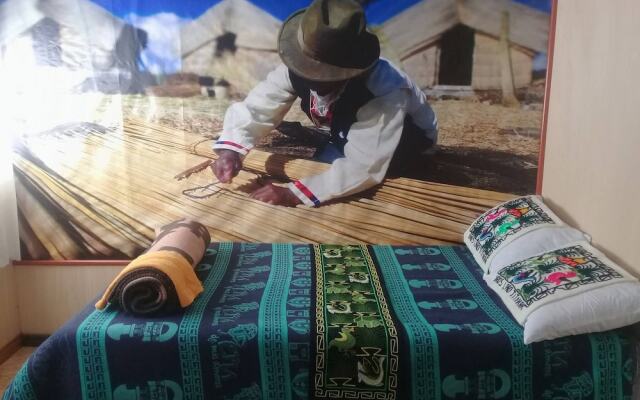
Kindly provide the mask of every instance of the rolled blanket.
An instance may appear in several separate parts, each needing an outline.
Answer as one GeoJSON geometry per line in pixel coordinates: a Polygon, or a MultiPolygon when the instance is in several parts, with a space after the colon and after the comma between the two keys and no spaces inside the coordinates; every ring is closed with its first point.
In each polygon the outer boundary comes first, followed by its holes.
{"type": "Polygon", "coordinates": [[[108,287],[102,297],[95,305],[97,309],[104,309],[109,303],[129,313],[141,315],[167,313],[189,306],[203,289],[202,284],[195,273],[194,268],[202,258],[210,242],[210,235],[205,226],[194,221],[183,219],[164,226],[157,231],[156,239],[148,250],[125,267],[108,287]]]}

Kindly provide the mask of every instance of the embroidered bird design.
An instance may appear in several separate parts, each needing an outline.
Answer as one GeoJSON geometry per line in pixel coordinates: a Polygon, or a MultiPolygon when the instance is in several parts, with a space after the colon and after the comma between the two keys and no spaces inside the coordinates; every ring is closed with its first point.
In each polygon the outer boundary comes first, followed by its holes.
{"type": "Polygon", "coordinates": [[[567,271],[565,272],[555,272],[548,275],[545,279],[546,282],[554,284],[556,286],[558,286],[565,282],[570,281],[570,278],[576,277],[577,276],[576,272],[572,271],[567,271]]]}
{"type": "Polygon", "coordinates": [[[502,224],[498,228],[497,232],[499,235],[503,235],[507,232],[512,229],[520,228],[520,224],[519,220],[512,216],[502,224]]]}
{"type": "Polygon", "coordinates": [[[352,301],[357,304],[364,304],[368,302],[375,302],[375,299],[371,299],[366,297],[365,294],[372,294],[370,293],[363,293],[359,291],[353,291],[352,293],[351,291],[352,297],[352,301]]]}
{"type": "Polygon", "coordinates": [[[369,283],[369,278],[367,274],[359,272],[351,272],[353,273],[349,273],[348,278],[349,282],[354,283],[360,283],[364,284],[369,283]]]}
{"type": "Polygon", "coordinates": [[[531,282],[535,281],[535,277],[531,275],[532,271],[525,271],[521,272],[513,278],[512,277],[512,282],[518,284],[526,282],[531,282]]]}
{"type": "Polygon", "coordinates": [[[327,264],[327,269],[326,267],[325,272],[337,275],[345,275],[346,271],[346,265],[342,264],[327,264]]]}
{"type": "Polygon", "coordinates": [[[358,361],[358,381],[364,383],[369,386],[377,387],[383,385],[384,373],[384,362],[387,356],[375,356],[371,358],[363,358],[362,361],[358,361]]]}
{"type": "Polygon", "coordinates": [[[480,243],[483,244],[487,241],[491,239],[494,235],[492,231],[491,232],[490,227],[488,227],[483,230],[479,237],[480,243]]]}
{"type": "Polygon", "coordinates": [[[485,222],[491,222],[501,217],[507,213],[507,210],[505,209],[499,209],[501,210],[497,210],[489,214],[485,217],[485,222]]]}
{"type": "Polygon", "coordinates": [[[332,339],[329,344],[328,348],[336,347],[339,351],[344,352],[353,348],[356,343],[356,339],[353,335],[355,330],[353,327],[343,327],[339,333],[337,338],[332,339]]]}
{"type": "Polygon", "coordinates": [[[579,265],[584,264],[588,261],[584,258],[578,258],[572,257],[558,256],[558,261],[559,261],[564,264],[572,267],[576,267],[579,265]]]}
{"type": "Polygon", "coordinates": [[[323,253],[324,257],[329,258],[338,258],[342,257],[342,254],[340,249],[326,249],[323,253]]]}
{"type": "Polygon", "coordinates": [[[331,301],[330,304],[327,304],[327,311],[332,314],[350,314],[352,313],[351,304],[350,302],[342,301],[331,301]]]}
{"type": "Polygon", "coordinates": [[[519,207],[521,208],[510,209],[509,208],[508,213],[515,217],[515,218],[519,218],[526,214],[530,211],[530,208],[528,207],[519,207]]]}

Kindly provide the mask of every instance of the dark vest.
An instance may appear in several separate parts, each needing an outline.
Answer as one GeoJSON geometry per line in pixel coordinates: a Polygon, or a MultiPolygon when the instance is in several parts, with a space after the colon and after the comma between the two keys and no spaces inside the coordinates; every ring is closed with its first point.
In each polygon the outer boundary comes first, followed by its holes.
{"type": "MultiPolygon", "coordinates": [[[[347,136],[352,124],[357,121],[356,116],[359,109],[375,97],[368,89],[366,85],[368,73],[363,76],[350,80],[344,90],[343,93],[333,106],[333,117],[331,125],[331,141],[342,150],[347,142],[347,136]]],[[[310,112],[310,101],[311,93],[310,88],[306,85],[304,80],[289,70],[290,79],[297,96],[301,98],[301,108],[305,113],[312,120],[310,112]]]]}

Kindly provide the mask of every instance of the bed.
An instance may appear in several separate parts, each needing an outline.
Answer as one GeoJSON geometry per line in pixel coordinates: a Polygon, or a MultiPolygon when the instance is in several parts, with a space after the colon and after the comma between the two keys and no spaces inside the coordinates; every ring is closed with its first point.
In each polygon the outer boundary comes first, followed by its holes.
{"type": "Polygon", "coordinates": [[[206,289],[186,311],[160,317],[134,317],[110,308],[98,312],[90,305],[44,342],[23,366],[2,399],[307,399],[630,399],[636,366],[635,344],[628,333],[622,330],[563,338],[524,346],[521,328],[482,279],[482,272],[465,246],[366,246],[212,243],[196,270],[206,289]]]}

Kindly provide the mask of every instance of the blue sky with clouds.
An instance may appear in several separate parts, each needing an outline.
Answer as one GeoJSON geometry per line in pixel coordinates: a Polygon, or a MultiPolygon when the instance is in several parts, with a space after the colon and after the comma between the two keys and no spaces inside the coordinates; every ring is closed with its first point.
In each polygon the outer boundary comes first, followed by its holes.
{"type": "MultiPolygon", "coordinates": [[[[222,0],[90,0],[132,24],[145,30],[149,36],[149,45],[142,55],[143,62],[152,73],[158,74],[171,73],[179,70],[181,57],[179,39],[181,26],[198,17],[222,0]]],[[[380,24],[415,4],[421,0],[370,0],[367,4],[366,9],[367,17],[370,24],[380,24]]],[[[248,0],[282,21],[294,11],[307,6],[311,0],[248,0]]],[[[551,0],[514,0],[549,13],[551,6],[551,0]]],[[[536,58],[536,66],[546,66],[546,57],[541,55],[536,58]]]]}
{"type": "MultiPolygon", "coordinates": [[[[222,0],[91,0],[121,17],[134,12],[140,16],[147,16],[163,12],[173,13],[182,18],[192,19],[199,16],[212,6],[216,4],[222,0]]],[[[371,23],[380,23],[409,7],[421,0],[371,0],[367,6],[367,16],[371,23]]],[[[291,12],[306,6],[311,2],[308,0],[249,0],[279,19],[285,19],[291,12]]],[[[551,0],[515,0],[540,10],[549,12],[551,8],[551,0]]]]}

